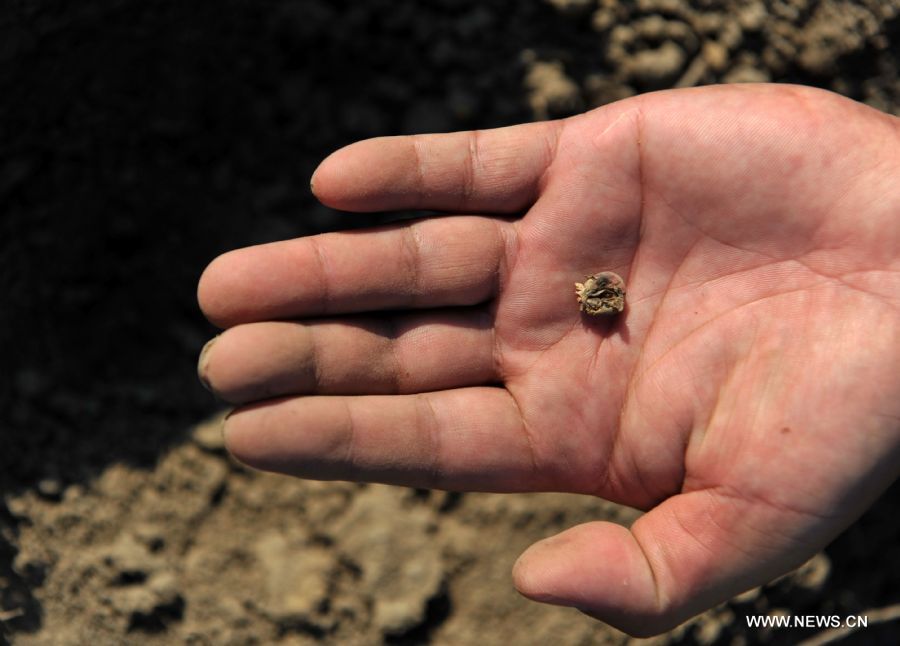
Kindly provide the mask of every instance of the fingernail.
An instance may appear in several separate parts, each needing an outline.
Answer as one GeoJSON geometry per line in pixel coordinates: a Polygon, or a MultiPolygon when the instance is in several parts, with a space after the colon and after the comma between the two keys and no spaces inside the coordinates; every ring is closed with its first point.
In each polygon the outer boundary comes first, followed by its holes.
{"type": "Polygon", "coordinates": [[[228,423],[229,419],[236,409],[233,408],[224,415],[220,427],[220,431],[222,438],[223,442],[227,449],[228,423]]]}
{"type": "Polygon", "coordinates": [[[198,360],[197,369],[198,378],[202,384],[209,392],[214,393],[207,376],[209,360],[209,351],[218,338],[218,335],[206,343],[202,349],[198,360]]]}

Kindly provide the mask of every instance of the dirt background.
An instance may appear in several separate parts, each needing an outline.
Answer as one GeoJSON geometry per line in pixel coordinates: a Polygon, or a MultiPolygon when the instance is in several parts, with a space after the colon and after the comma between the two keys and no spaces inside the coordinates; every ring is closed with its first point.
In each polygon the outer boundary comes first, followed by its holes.
{"type": "MultiPolygon", "coordinates": [[[[0,641],[18,644],[620,644],[628,638],[571,610],[539,606],[516,596],[508,575],[513,559],[532,541],[588,519],[634,520],[636,513],[595,499],[558,495],[463,495],[376,486],[306,482],[253,473],[228,461],[214,421],[220,407],[195,380],[195,357],[212,330],[195,309],[195,282],[208,260],[229,248],[371,222],[373,218],[337,215],[312,201],[307,181],[318,160],[342,144],[376,135],[488,127],[573,113],[645,90],[719,82],[791,81],[829,88],[889,112],[900,113],[900,3],[896,0],[666,0],[444,1],[130,0],[8,0],[0,4],[0,352],[0,641]]],[[[900,604],[900,487],[896,486],[860,521],[800,571],[721,606],[652,643],[693,644],[796,643],[816,632],[748,629],[744,616],[764,613],[855,614],[900,604]]],[[[883,621],[841,643],[898,643],[900,622],[883,621]]]]}

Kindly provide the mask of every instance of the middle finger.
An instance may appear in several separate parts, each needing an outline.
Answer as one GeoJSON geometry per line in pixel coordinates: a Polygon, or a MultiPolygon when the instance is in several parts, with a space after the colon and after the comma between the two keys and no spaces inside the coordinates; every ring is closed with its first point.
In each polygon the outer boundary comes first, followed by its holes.
{"type": "Polygon", "coordinates": [[[404,394],[490,383],[500,379],[495,363],[492,318],[484,307],[462,310],[433,311],[381,317],[350,317],[299,322],[279,321],[244,324],[228,329],[204,348],[198,368],[202,380],[222,399],[237,404],[285,395],[321,394],[325,395],[404,394]]]}

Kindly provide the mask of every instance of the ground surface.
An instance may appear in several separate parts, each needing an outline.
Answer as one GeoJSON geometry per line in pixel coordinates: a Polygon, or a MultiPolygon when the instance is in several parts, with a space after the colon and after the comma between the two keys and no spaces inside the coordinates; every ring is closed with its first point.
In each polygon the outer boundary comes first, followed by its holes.
{"type": "MultiPolygon", "coordinates": [[[[402,1],[99,0],[85,4],[47,0],[13,0],[0,4],[0,282],[5,305],[0,316],[0,488],[0,640],[21,644],[418,644],[596,644],[625,642],[627,638],[570,610],[539,606],[517,597],[508,579],[511,562],[531,541],[593,517],[633,520],[635,513],[594,499],[555,495],[518,496],[458,495],[374,486],[310,483],[253,473],[233,465],[223,453],[214,420],[218,405],[195,381],[194,361],[210,330],[193,302],[196,278],[211,257],[229,248],[367,222],[360,216],[340,217],[314,204],[306,186],[316,162],[339,145],[374,135],[486,127],[567,114],[650,89],[728,81],[794,81],[833,89],[886,111],[900,112],[900,3],[875,0],[711,0],[402,1]]],[[[749,629],[744,616],[782,610],[795,614],[852,614],[900,603],[900,489],[894,487],[864,518],[799,572],[727,604],[657,641],[661,643],[792,643],[813,633],[749,629]]],[[[865,630],[865,643],[900,641],[898,621],[865,630]]]]}

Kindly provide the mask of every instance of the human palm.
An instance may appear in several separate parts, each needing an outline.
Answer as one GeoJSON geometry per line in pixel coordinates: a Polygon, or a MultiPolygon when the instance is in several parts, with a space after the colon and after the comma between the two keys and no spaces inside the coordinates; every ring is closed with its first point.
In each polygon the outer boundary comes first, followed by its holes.
{"type": "Polygon", "coordinates": [[[340,151],[324,162],[314,177],[316,195],[327,204],[347,210],[422,208],[492,216],[448,216],[366,231],[329,234],[231,252],[213,262],[201,281],[200,301],[210,319],[228,329],[201,357],[201,376],[221,396],[243,406],[227,422],[228,449],[251,465],[308,477],[365,480],[464,490],[513,491],[555,490],[588,493],[650,511],[628,529],[601,522],[579,526],[530,548],[515,567],[516,586],[529,597],[579,608],[637,635],[658,632],[719,601],[780,574],[811,555],[851,521],[897,476],[900,453],[900,189],[897,120],[821,91],[787,87],[747,85],[645,95],[566,120],[485,132],[369,140],[340,151]],[[627,310],[614,318],[579,313],[573,283],[606,269],[622,274],[627,283],[627,310]]]}

